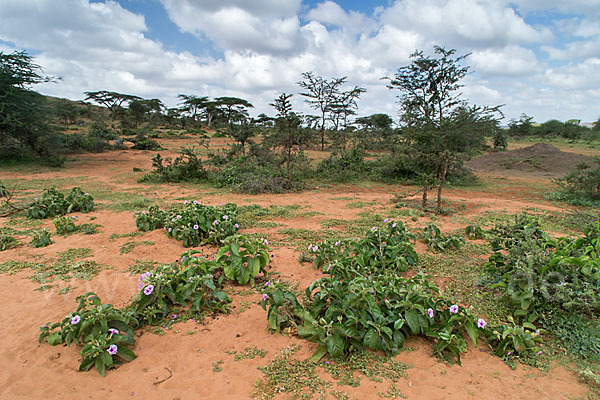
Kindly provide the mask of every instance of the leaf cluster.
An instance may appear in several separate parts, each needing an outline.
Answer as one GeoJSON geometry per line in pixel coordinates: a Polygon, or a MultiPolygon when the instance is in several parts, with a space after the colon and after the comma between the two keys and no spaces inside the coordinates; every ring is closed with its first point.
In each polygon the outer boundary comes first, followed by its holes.
{"type": "Polygon", "coordinates": [[[84,193],[80,187],[75,187],[70,190],[67,196],[59,192],[53,188],[45,189],[40,199],[36,198],[29,206],[26,213],[29,218],[36,219],[51,218],[55,216],[61,216],[69,213],[78,211],[86,213],[94,209],[94,204],[93,197],[88,193],[84,193]]]}

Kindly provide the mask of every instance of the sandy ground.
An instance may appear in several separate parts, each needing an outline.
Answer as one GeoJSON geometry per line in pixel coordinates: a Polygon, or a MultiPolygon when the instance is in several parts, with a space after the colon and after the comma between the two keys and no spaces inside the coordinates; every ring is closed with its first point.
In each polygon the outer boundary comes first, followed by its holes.
{"type": "MultiPolygon", "coordinates": [[[[284,347],[296,342],[302,346],[299,357],[308,357],[317,346],[299,339],[267,332],[266,314],[258,304],[260,294],[232,295],[234,309],[230,314],[207,319],[201,325],[191,321],[177,324],[163,336],[140,330],[134,350],[139,357],[103,378],[93,371],[82,373],[76,371],[80,361],[77,347],[51,346],[37,343],[38,328],[45,323],[59,320],[75,308],[74,297],[91,290],[97,292],[103,301],[119,306],[126,305],[137,288],[137,276],[130,276],[125,270],[137,259],[150,259],[160,262],[172,262],[184,251],[177,242],[167,239],[161,231],[149,232],[133,240],[151,240],[155,245],[138,247],[128,254],[119,255],[119,247],[130,238],[109,240],[110,234],[136,231],[132,212],[116,212],[101,207],[89,214],[76,214],[86,223],[90,216],[97,217],[92,222],[102,225],[97,235],[54,236],[55,244],[42,249],[34,249],[26,245],[0,253],[0,261],[31,259],[36,256],[53,257],[60,251],[75,247],[90,247],[93,251],[93,260],[113,266],[114,270],[104,270],[91,281],[55,282],[58,286],[46,291],[35,291],[40,285],[29,280],[30,271],[26,270],[13,275],[0,275],[0,324],[3,328],[0,356],[0,399],[122,399],[126,398],[197,399],[249,399],[256,383],[263,375],[256,367],[265,366],[284,347]],[[253,345],[268,352],[265,358],[235,361],[229,351],[241,351],[253,345]],[[57,290],[70,284],[76,288],[67,294],[59,295],[57,290]],[[213,372],[213,364],[222,361],[222,372],[213,372]],[[253,302],[243,313],[242,302],[253,302]]],[[[225,194],[169,185],[148,187],[136,183],[132,167],[149,169],[151,152],[120,151],[94,155],[82,155],[65,170],[35,172],[1,171],[0,179],[73,179],[65,187],[89,185],[94,182],[109,185],[116,191],[134,188],[134,193],[171,199],[183,197],[202,199],[208,205],[230,200],[239,204],[283,205],[300,204],[304,210],[323,213],[308,218],[301,217],[272,220],[293,228],[320,229],[320,221],[328,218],[353,219],[366,209],[343,207],[350,201],[374,202],[372,208],[383,207],[391,208],[389,201],[395,193],[411,191],[401,186],[331,186],[286,195],[261,195],[225,194]],[[88,177],[82,183],[75,178],[88,177]]],[[[589,390],[572,373],[559,366],[553,366],[548,374],[521,364],[513,371],[483,346],[470,349],[463,357],[463,366],[449,366],[432,358],[430,345],[420,338],[406,344],[416,350],[399,354],[395,359],[410,365],[407,378],[396,384],[409,399],[565,399],[584,398],[589,390]]],[[[508,181],[488,175],[492,183],[478,192],[450,189],[446,193],[447,201],[464,204],[463,216],[468,217],[487,211],[517,212],[529,207],[557,211],[557,207],[543,201],[525,185],[544,178],[514,178],[508,181]]],[[[273,247],[273,271],[279,272],[282,278],[305,285],[319,276],[310,264],[300,264],[294,247],[273,247]]],[[[377,392],[388,390],[389,383],[376,383],[363,378],[360,387],[334,386],[332,390],[345,390],[352,399],[378,399],[377,392]]],[[[450,216],[438,218],[438,224],[445,232],[465,226],[450,216]]],[[[276,235],[277,228],[258,231],[276,235]]],[[[0,220],[0,226],[9,226],[6,218],[0,220]]],[[[51,221],[45,221],[43,226],[51,228],[51,221]]]]}

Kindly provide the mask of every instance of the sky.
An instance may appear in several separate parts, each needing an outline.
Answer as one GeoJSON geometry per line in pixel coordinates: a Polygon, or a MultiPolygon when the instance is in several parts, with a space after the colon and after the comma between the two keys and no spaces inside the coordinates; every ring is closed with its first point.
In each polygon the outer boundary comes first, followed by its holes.
{"type": "Polygon", "coordinates": [[[466,60],[471,72],[464,80],[463,96],[469,103],[484,106],[504,105],[505,124],[525,113],[536,121],[579,119],[585,122],[596,121],[600,113],[600,0],[337,0],[0,0],[0,52],[27,51],[48,75],[62,77],[58,82],[36,85],[35,90],[44,94],[76,100],[83,100],[85,91],[107,90],[150,98],[159,98],[170,107],[178,106],[177,94],[191,94],[210,97],[233,96],[249,100],[254,106],[250,115],[276,114],[269,104],[283,92],[294,94],[293,103],[296,111],[310,113],[297,83],[303,72],[311,72],[326,79],[347,77],[348,87],[360,86],[367,89],[358,102],[360,116],[382,113],[398,118],[397,91],[387,89],[383,77],[392,76],[397,69],[411,62],[410,55],[418,49],[432,55],[434,45],[456,50],[457,55],[471,53],[466,60]]]}

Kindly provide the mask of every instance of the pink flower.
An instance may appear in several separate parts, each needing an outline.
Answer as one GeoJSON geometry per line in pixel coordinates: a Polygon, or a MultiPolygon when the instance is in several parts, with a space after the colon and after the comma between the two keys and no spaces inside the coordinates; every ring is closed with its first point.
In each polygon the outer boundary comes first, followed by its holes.
{"type": "Polygon", "coordinates": [[[107,350],[107,351],[110,355],[114,355],[117,354],[118,350],[118,349],[117,345],[113,344],[112,345],[111,344],[107,350]]]}
{"type": "Polygon", "coordinates": [[[389,218],[385,218],[384,221],[384,223],[387,223],[389,220],[389,218]]]}
{"type": "Polygon", "coordinates": [[[458,305],[455,304],[449,307],[449,309],[450,313],[457,314],[458,312],[458,305]]]}
{"type": "Polygon", "coordinates": [[[434,312],[432,308],[428,308],[427,313],[429,317],[429,318],[433,318],[434,316],[434,312]]]}
{"type": "Polygon", "coordinates": [[[148,296],[149,295],[153,292],[154,288],[154,286],[152,285],[148,285],[144,290],[144,294],[148,296]]]}
{"type": "Polygon", "coordinates": [[[75,315],[71,320],[71,324],[74,325],[78,324],[80,322],[81,318],[79,315],[75,315]]]}
{"type": "Polygon", "coordinates": [[[477,327],[483,329],[484,329],[487,324],[487,322],[483,319],[481,318],[477,320],[477,327]]]}
{"type": "Polygon", "coordinates": [[[268,297],[267,294],[263,294],[263,301],[266,301],[268,297]]]}
{"type": "Polygon", "coordinates": [[[117,329],[113,328],[109,328],[108,331],[111,335],[115,335],[120,333],[119,332],[117,329]]]}

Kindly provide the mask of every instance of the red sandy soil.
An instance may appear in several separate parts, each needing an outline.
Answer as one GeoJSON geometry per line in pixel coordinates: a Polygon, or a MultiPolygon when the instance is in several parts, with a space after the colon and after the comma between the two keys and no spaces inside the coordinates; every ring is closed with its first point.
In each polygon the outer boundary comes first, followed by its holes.
{"type": "MultiPolygon", "coordinates": [[[[98,217],[92,222],[102,225],[100,233],[92,235],[54,236],[55,244],[38,250],[26,245],[0,253],[0,261],[31,259],[35,254],[53,258],[57,252],[76,247],[90,247],[95,261],[113,266],[115,270],[105,270],[90,281],[53,282],[59,286],[46,291],[35,291],[40,285],[29,280],[30,271],[26,270],[13,275],[0,275],[0,324],[3,328],[0,356],[0,399],[117,399],[134,398],[157,399],[250,399],[256,381],[264,377],[257,367],[266,365],[283,348],[295,342],[303,347],[297,356],[303,358],[311,355],[317,346],[297,338],[268,332],[266,314],[258,304],[261,294],[233,295],[233,312],[197,324],[192,321],[176,324],[162,336],[140,330],[134,350],[138,358],[101,378],[95,371],[77,373],[80,358],[77,347],[51,346],[37,343],[38,328],[45,323],[59,320],[75,308],[75,297],[90,290],[95,291],[104,302],[123,307],[137,291],[137,276],[130,276],[125,270],[137,259],[152,259],[159,262],[172,262],[184,251],[179,243],[166,238],[161,231],[149,232],[132,240],[152,240],[156,245],[136,247],[130,254],[119,255],[119,247],[131,237],[109,241],[110,234],[136,231],[131,212],[119,213],[100,208],[90,214],[76,214],[82,222],[88,222],[89,216],[98,217]],[[252,345],[268,351],[265,358],[235,361],[229,351],[242,351],[252,345]],[[57,291],[68,284],[77,288],[61,296],[57,291]],[[222,372],[213,372],[213,364],[221,360],[222,372]],[[241,301],[253,303],[248,310],[241,312],[241,301]]],[[[432,358],[430,344],[418,338],[406,344],[416,350],[399,354],[394,359],[413,366],[407,370],[408,378],[397,382],[398,388],[410,399],[569,399],[586,397],[588,390],[573,373],[554,365],[548,373],[522,365],[513,371],[499,359],[491,355],[486,347],[472,348],[463,356],[463,366],[449,366],[432,358]]],[[[179,197],[202,199],[207,205],[230,201],[240,204],[282,205],[301,204],[304,211],[317,211],[324,214],[306,218],[299,217],[273,220],[294,228],[320,229],[320,220],[328,218],[353,219],[365,209],[345,208],[341,196],[374,203],[372,209],[390,208],[393,194],[412,190],[401,186],[361,187],[340,185],[284,195],[204,194],[198,190],[170,185],[157,186],[157,190],[136,183],[132,170],[133,166],[150,169],[150,152],[121,151],[94,155],[81,155],[64,170],[31,173],[1,171],[0,179],[49,179],[87,176],[85,183],[75,180],[64,188],[96,181],[105,183],[117,190],[136,188],[143,194],[172,200],[179,197]]],[[[498,210],[514,213],[533,206],[550,211],[560,211],[557,207],[539,200],[516,178],[505,182],[506,188],[496,190],[493,186],[475,192],[451,189],[446,192],[446,200],[466,205],[462,215],[469,218],[481,212],[498,210]]],[[[273,270],[281,273],[281,278],[305,285],[319,276],[310,264],[300,264],[294,246],[273,248],[273,270]]],[[[358,388],[334,385],[331,390],[345,390],[352,399],[378,399],[377,392],[388,390],[389,382],[376,383],[364,377],[358,388]]],[[[444,232],[464,227],[449,216],[439,218],[437,222],[444,232]]],[[[280,228],[260,231],[273,235],[280,228]]],[[[0,226],[8,226],[8,219],[0,220],[0,226]]],[[[43,226],[50,228],[52,222],[45,220],[43,226]]],[[[214,249],[205,248],[207,253],[214,253],[214,249]]],[[[419,227],[427,220],[419,219],[419,227]]]]}

